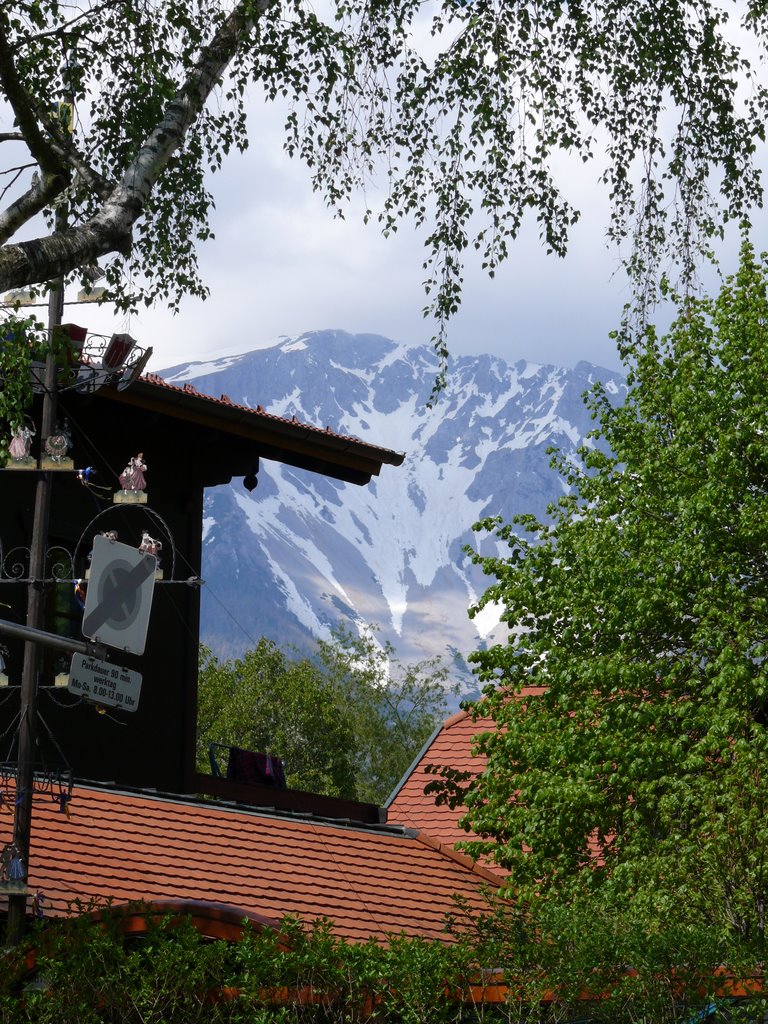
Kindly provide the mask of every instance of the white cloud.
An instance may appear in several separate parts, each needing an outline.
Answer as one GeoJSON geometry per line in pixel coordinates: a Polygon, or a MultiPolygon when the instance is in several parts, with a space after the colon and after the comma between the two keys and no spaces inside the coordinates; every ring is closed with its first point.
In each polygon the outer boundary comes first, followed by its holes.
{"type": "MultiPolygon", "coordinates": [[[[177,317],[159,307],[128,318],[92,306],[68,308],[66,316],[103,333],[125,329],[156,351],[151,366],[158,368],[191,358],[245,351],[278,337],[328,327],[383,334],[398,340],[429,342],[433,325],[420,314],[426,302],[422,287],[424,253],[420,236],[407,223],[385,240],[375,224],[362,225],[365,200],[357,198],[343,220],[335,219],[310,184],[308,170],[282,152],[282,111],[251,98],[250,149],[243,155],[231,155],[211,183],[218,207],[213,213],[214,238],[199,251],[203,275],[212,292],[208,301],[185,300],[177,317]]],[[[571,365],[582,358],[615,368],[619,362],[608,332],[616,327],[629,293],[614,252],[606,250],[604,234],[609,217],[606,196],[596,183],[600,167],[562,160],[558,175],[583,217],[573,232],[567,259],[546,256],[534,221],[525,225],[507,263],[491,282],[469,255],[462,308],[450,328],[449,345],[455,354],[489,352],[513,360],[521,358],[571,365]]],[[[731,242],[729,260],[732,267],[735,248],[731,242]]]]}

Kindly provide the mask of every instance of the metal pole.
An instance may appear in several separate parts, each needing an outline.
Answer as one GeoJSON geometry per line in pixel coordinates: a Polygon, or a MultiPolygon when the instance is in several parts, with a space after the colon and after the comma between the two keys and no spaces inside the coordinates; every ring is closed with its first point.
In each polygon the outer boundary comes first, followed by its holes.
{"type": "MultiPolygon", "coordinates": [[[[25,644],[21,686],[21,710],[18,743],[18,766],[13,839],[25,870],[25,882],[29,866],[34,766],[37,742],[38,694],[40,659],[40,645],[28,640],[25,644]]],[[[41,629],[44,624],[45,560],[48,539],[52,485],[52,473],[44,472],[38,474],[30,550],[30,578],[26,625],[34,629],[41,629]]],[[[54,432],[57,403],[57,370],[53,344],[53,334],[62,321],[64,290],[64,279],[52,281],[49,295],[48,316],[49,345],[45,367],[45,385],[40,433],[41,443],[54,432]]],[[[24,936],[27,894],[19,893],[8,896],[8,944],[17,945],[24,936]]],[[[67,223],[67,208],[64,204],[56,209],[55,228],[57,232],[65,231],[67,223]]]]}
{"type": "Polygon", "coordinates": [[[79,641],[35,628],[23,626],[0,619],[0,635],[4,635],[19,639],[28,640],[46,646],[72,653],[81,653],[101,659],[105,659],[108,653],[107,648],[103,645],[89,641],[79,641]]]}

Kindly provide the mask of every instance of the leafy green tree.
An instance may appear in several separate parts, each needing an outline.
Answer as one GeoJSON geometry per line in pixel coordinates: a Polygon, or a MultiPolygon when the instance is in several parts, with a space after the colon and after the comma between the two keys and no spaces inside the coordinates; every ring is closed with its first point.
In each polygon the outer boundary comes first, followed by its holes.
{"type": "Polygon", "coordinates": [[[626,927],[569,912],[553,915],[542,924],[539,935],[500,908],[478,920],[476,913],[453,924],[448,942],[393,934],[388,941],[347,942],[336,935],[329,920],[282,919],[279,930],[247,931],[239,942],[207,941],[184,916],[160,918],[147,912],[147,931],[137,936],[122,933],[119,914],[103,913],[99,924],[85,916],[46,922],[29,936],[36,955],[32,976],[26,948],[0,952],[0,1018],[4,1024],[297,1024],[344,1024],[374,1020],[396,1024],[439,1024],[497,1022],[509,1024],[639,1024],[689,1024],[693,1021],[761,1021],[767,1001],[759,994],[733,1008],[719,991],[712,967],[722,961],[723,940],[702,941],[682,922],[675,922],[664,935],[646,936],[627,920],[626,927]],[[594,969],[610,951],[641,968],[637,971],[594,969]],[[508,985],[505,1002],[487,1003],[497,998],[502,984],[508,985]],[[709,1015],[714,1008],[723,1008],[722,1016],[709,1015]]]}
{"type": "Polygon", "coordinates": [[[197,761],[200,771],[209,771],[208,748],[211,741],[279,755],[284,762],[289,787],[383,804],[428,737],[445,716],[447,697],[451,690],[446,684],[447,670],[436,661],[403,666],[392,657],[393,651],[340,630],[334,641],[318,643],[318,657],[291,659],[271,641],[263,639],[241,659],[221,663],[206,647],[201,648],[198,694],[198,728],[197,761]]]}
{"type": "Polygon", "coordinates": [[[506,867],[519,899],[559,906],[629,907],[656,931],[683,916],[687,925],[713,928],[745,945],[765,942],[768,883],[768,824],[765,781],[768,770],[768,408],[768,262],[744,242],[738,272],[726,282],[717,298],[680,301],[677,321],[661,339],[651,328],[635,349],[625,347],[630,387],[626,404],[616,409],[600,386],[588,398],[599,424],[576,466],[556,455],[554,463],[572,491],[552,508],[549,523],[523,515],[512,525],[489,521],[477,525],[510,546],[507,557],[474,557],[494,579],[480,603],[500,602],[510,629],[509,641],[473,656],[485,686],[477,711],[494,717],[500,730],[482,735],[476,747],[488,756],[486,769],[465,795],[467,823],[480,838],[467,846],[506,867]],[[518,697],[531,684],[545,688],[538,696],[518,697]]]}
{"type": "Polygon", "coordinates": [[[27,987],[24,957],[14,950],[3,964],[3,979],[0,983],[0,1018],[4,1024],[134,1024],[214,1024],[238,1020],[225,1002],[215,996],[231,969],[232,954],[225,942],[204,942],[187,919],[153,919],[148,913],[146,933],[137,941],[122,934],[118,915],[112,919],[107,912],[99,925],[84,915],[70,920],[53,922],[33,933],[32,940],[36,949],[36,981],[27,987]]]}
{"type": "Polygon", "coordinates": [[[688,267],[727,217],[744,216],[762,196],[754,155],[763,138],[768,96],[759,68],[768,33],[765,5],[752,0],[731,9],[713,0],[533,2],[422,0],[336,0],[320,8],[306,0],[196,0],[192,3],[141,4],[104,0],[20,0],[0,6],[0,88],[14,120],[0,136],[8,154],[0,227],[0,288],[22,286],[81,271],[99,257],[109,256],[108,283],[125,306],[160,298],[176,305],[183,293],[206,294],[197,271],[196,247],[209,236],[210,178],[228,152],[248,145],[244,97],[252,91],[268,100],[287,100],[285,147],[306,163],[314,185],[337,210],[381,168],[387,189],[377,216],[386,233],[407,216],[426,229],[426,265],[430,307],[441,323],[458,308],[464,257],[474,249],[492,275],[530,212],[546,248],[562,256],[577,215],[561,172],[563,154],[596,163],[612,205],[610,236],[634,240],[630,266],[639,282],[650,278],[672,239],[688,267]],[[36,237],[37,215],[65,203],[70,221],[36,237]]]}
{"type": "Polygon", "coordinates": [[[147,912],[147,931],[135,937],[121,933],[120,915],[105,913],[100,924],[85,917],[48,922],[32,934],[36,966],[31,981],[26,949],[0,952],[0,1018],[4,1024],[289,1024],[344,1024],[374,1020],[396,1024],[480,1022],[488,1018],[487,1007],[466,1005],[463,998],[474,973],[475,949],[460,937],[452,943],[394,934],[387,945],[379,941],[349,942],[336,936],[328,919],[307,920],[284,918],[278,931],[246,931],[241,941],[230,943],[202,938],[188,919],[176,916],[158,919],[147,912]]]}
{"type": "Polygon", "coordinates": [[[356,741],[356,770],[360,799],[383,804],[410,766],[426,740],[446,716],[448,695],[458,695],[458,686],[448,682],[448,669],[438,657],[407,665],[399,661],[391,644],[380,645],[370,636],[357,637],[340,627],[334,632],[332,640],[318,642],[319,661],[338,693],[340,701],[350,714],[356,741]]]}
{"type": "Polygon", "coordinates": [[[200,771],[209,771],[208,748],[213,741],[279,756],[284,762],[288,786],[335,796],[355,798],[354,739],[351,714],[338,702],[336,691],[308,659],[290,660],[270,641],[262,639],[242,659],[221,663],[206,647],[201,647],[198,689],[198,727],[197,760],[200,771]]]}

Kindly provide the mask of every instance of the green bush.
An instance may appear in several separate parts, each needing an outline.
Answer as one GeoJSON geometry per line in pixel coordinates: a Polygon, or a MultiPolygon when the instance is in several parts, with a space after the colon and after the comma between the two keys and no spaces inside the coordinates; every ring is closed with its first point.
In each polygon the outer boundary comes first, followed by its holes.
{"type": "MultiPolygon", "coordinates": [[[[678,922],[662,934],[650,934],[626,914],[550,916],[533,924],[527,914],[503,905],[470,919],[458,912],[449,943],[392,935],[386,945],[372,940],[354,945],[335,936],[330,922],[285,919],[279,932],[246,930],[242,940],[233,944],[201,937],[188,919],[148,917],[146,933],[125,936],[117,914],[97,923],[85,916],[47,923],[30,936],[37,964],[30,974],[26,949],[7,952],[0,968],[0,1024],[363,1024],[369,1020],[385,1024],[562,1024],[566,1022],[671,1024],[675,1022],[758,1019],[763,1010],[761,995],[737,1008],[723,1000],[713,970],[730,956],[721,940],[678,922]],[[506,1002],[484,1002],[483,988],[505,979],[509,986],[506,1002]]],[[[733,965],[737,973],[748,967],[733,965]]]]}

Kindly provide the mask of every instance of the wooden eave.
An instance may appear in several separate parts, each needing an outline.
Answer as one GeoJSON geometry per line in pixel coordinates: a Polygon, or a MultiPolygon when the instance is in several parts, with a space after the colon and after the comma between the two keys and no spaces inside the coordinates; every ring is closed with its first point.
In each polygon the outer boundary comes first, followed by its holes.
{"type": "Polygon", "coordinates": [[[248,443],[246,448],[229,452],[237,464],[228,466],[231,475],[244,475],[252,471],[256,456],[274,460],[354,484],[367,484],[373,475],[378,475],[383,464],[398,466],[404,461],[404,454],[366,443],[358,439],[271,414],[259,408],[255,409],[235,404],[225,396],[218,399],[202,394],[189,384],[182,388],[167,383],[155,375],[146,375],[122,392],[108,387],[97,393],[96,399],[115,402],[206,428],[227,438],[238,439],[248,443]]]}

